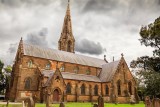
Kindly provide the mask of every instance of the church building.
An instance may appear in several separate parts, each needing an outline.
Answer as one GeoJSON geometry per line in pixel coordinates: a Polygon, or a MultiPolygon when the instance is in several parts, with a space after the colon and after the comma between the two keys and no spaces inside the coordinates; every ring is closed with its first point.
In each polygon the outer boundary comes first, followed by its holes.
{"type": "Polygon", "coordinates": [[[11,81],[9,89],[8,96],[11,101],[18,101],[25,97],[31,96],[35,97],[37,102],[46,102],[48,99],[51,103],[58,102],[93,102],[97,101],[98,96],[102,96],[104,98],[104,102],[110,102],[129,103],[131,95],[138,99],[137,92],[136,81],[133,76],[124,58],[123,53],[120,59],[112,62],[108,62],[104,56],[104,59],[95,58],[78,54],[75,53],[75,41],[76,41],[72,32],[72,24],[70,10],[70,5],[68,1],[68,4],[60,38],[58,42],[58,50],[56,49],[45,48],[26,43],[21,39],[19,43],[11,77],[11,81]]]}

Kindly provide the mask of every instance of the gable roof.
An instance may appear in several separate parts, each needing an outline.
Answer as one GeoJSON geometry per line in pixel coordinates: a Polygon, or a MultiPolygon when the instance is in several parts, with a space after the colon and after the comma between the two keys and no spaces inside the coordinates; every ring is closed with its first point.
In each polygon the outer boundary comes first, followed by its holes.
{"type": "Polygon", "coordinates": [[[102,65],[102,70],[99,76],[99,77],[101,81],[102,82],[106,82],[111,81],[116,71],[121,60],[116,61],[112,62],[102,65]]]}
{"type": "Polygon", "coordinates": [[[53,60],[72,63],[83,65],[91,66],[95,67],[102,68],[102,65],[107,63],[104,60],[95,58],[82,55],[80,55],[68,52],[58,50],[47,48],[43,48],[38,46],[27,44],[24,43],[23,45],[24,55],[37,57],[42,58],[53,60]]]}

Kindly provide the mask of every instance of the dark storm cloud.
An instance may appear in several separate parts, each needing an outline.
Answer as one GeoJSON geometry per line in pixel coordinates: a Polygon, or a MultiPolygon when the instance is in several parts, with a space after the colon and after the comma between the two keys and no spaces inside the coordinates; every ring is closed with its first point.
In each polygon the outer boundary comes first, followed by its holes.
{"type": "Polygon", "coordinates": [[[160,5],[160,0],[88,0],[86,4],[83,9],[83,12],[93,11],[94,12],[100,11],[104,12],[108,11],[115,10],[118,8],[121,10],[125,11],[125,10],[129,11],[127,10],[131,10],[130,13],[132,10],[133,9],[137,10],[139,9],[143,9],[141,10],[148,9],[152,9],[147,7],[153,7],[151,8],[158,7],[159,3],[160,5]]]}
{"type": "Polygon", "coordinates": [[[10,48],[9,46],[8,52],[11,54],[15,54],[16,52],[16,48],[17,50],[18,43],[14,43],[16,44],[10,44],[10,48]]]}
{"type": "Polygon", "coordinates": [[[76,43],[75,50],[81,53],[86,53],[94,55],[98,55],[102,54],[105,50],[98,41],[98,43],[96,43],[94,42],[86,39],[82,39],[84,40],[81,40],[76,43]]]}
{"type": "Polygon", "coordinates": [[[44,47],[48,47],[48,43],[46,39],[48,31],[47,28],[44,28],[40,30],[41,31],[31,33],[27,35],[27,37],[25,41],[30,44],[36,45],[44,47]]]}
{"type": "Polygon", "coordinates": [[[54,1],[51,0],[0,0],[0,4],[8,6],[13,6],[11,7],[16,6],[14,7],[20,6],[26,4],[27,5],[31,5],[29,6],[34,5],[40,5],[38,4],[43,5],[47,5],[51,3],[52,2],[54,1]]]}
{"type": "Polygon", "coordinates": [[[91,11],[106,11],[111,10],[111,9],[116,7],[118,3],[118,1],[116,0],[88,0],[88,1],[85,6],[83,10],[84,12],[91,11]]]}

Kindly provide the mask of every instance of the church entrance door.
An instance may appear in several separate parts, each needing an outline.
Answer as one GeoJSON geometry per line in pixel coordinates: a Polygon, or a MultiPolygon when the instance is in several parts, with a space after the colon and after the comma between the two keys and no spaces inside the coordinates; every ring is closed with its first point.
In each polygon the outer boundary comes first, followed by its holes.
{"type": "Polygon", "coordinates": [[[59,93],[58,89],[55,89],[53,93],[53,101],[55,102],[59,102],[59,93]]]}

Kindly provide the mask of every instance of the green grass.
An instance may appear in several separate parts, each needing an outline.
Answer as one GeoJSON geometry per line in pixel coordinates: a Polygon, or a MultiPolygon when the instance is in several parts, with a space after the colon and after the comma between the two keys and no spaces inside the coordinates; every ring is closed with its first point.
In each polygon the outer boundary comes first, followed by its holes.
{"type": "MultiPolygon", "coordinates": [[[[22,107],[22,105],[20,104],[9,104],[9,106],[7,107],[22,107]]],[[[6,105],[2,104],[0,104],[0,107],[6,107],[6,105]]]]}
{"type": "MultiPolygon", "coordinates": [[[[130,104],[117,104],[105,103],[105,107],[145,107],[143,103],[142,102],[139,104],[132,105],[130,104]]],[[[65,107],[92,107],[94,106],[90,103],[65,103],[65,107]]],[[[10,104],[9,107],[22,107],[22,105],[18,104],[10,104]]],[[[44,104],[38,104],[37,102],[36,107],[46,107],[46,105],[44,104]]],[[[51,104],[51,107],[59,107],[59,104],[51,104]]],[[[1,105],[0,103],[0,107],[5,107],[5,105],[1,105]]]]}
{"type": "MultiPolygon", "coordinates": [[[[142,103],[133,105],[129,104],[117,104],[105,103],[105,107],[144,107],[144,104],[142,103]]],[[[94,106],[90,103],[67,103],[66,102],[65,107],[92,107],[94,106]]],[[[36,107],[45,107],[45,104],[36,104],[36,107]]],[[[55,107],[59,107],[59,104],[53,104],[50,106],[55,107]]]]}

